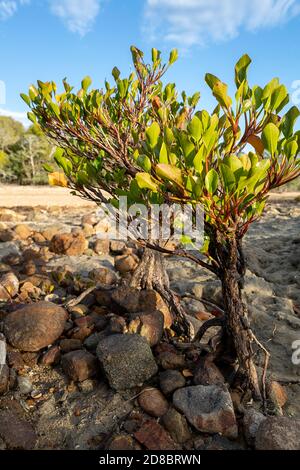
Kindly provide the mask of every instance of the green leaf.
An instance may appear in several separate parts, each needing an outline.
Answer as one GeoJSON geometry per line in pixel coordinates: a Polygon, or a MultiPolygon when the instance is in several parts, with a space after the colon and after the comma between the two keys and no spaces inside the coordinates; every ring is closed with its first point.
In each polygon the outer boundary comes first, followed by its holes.
{"type": "Polygon", "coordinates": [[[115,66],[112,70],[112,75],[116,82],[119,79],[120,75],[120,70],[116,67],[115,66]]]}
{"type": "Polygon", "coordinates": [[[52,166],[48,164],[44,164],[43,167],[43,169],[47,172],[51,173],[55,171],[54,170],[52,166]]]}
{"type": "Polygon", "coordinates": [[[228,96],[227,92],[228,86],[219,80],[214,86],[213,89],[213,94],[221,106],[226,107],[227,109],[231,106],[232,102],[231,98],[228,96]]]}
{"type": "Polygon", "coordinates": [[[216,191],[218,187],[218,181],[219,179],[218,174],[215,169],[212,169],[206,174],[205,179],[205,186],[209,194],[214,194],[216,191]]]}
{"type": "Polygon", "coordinates": [[[195,149],[195,145],[190,141],[189,137],[185,132],[181,132],[180,137],[179,136],[181,146],[184,154],[184,156],[188,164],[191,164],[190,159],[195,149]]]}
{"type": "Polygon", "coordinates": [[[214,86],[219,82],[220,82],[220,79],[214,75],[209,73],[208,72],[205,76],[205,80],[209,87],[213,90],[214,86]]]}
{"type": "Polygon", "coordinates": [[[169,163],[168,156],[167,148],[165,143],[163,141],[160,151],[159,158],[159,162],[162,163],[167,164],[169,163]]]}
{"type": "Polygon", "coordinates": [[[53,157],[59,167],[63,169],[64,173],[68,176],[71,173],[72,169],[72,163],[64,156],[65,154],[64,150],[60,148],[57,148],[55,152],[53,157]]]}
{"type": "Polygon", "coordinates": [[[153,177],[148,173],[137,173],[136,176],[136,180],[138,184],[138,186],[142,189],[149,189],[154,192],[157,192],[158,188],[158,187],[153,177]]]}
{"type": "Polygon", "coordinates": [[[147,141],[151,149],[153,149],[156,147],[160,133],[160,127],[158,123],[157,122],[153,122],[146,130],[146,133],[147,141]]]}
{"type": "Polygon", "coordinates": [[[258,86],[254,86],[252,90],[252,99],[255,109],[257,109],[261,106],[262,102],[263,89],[262,88],[258,86]]]}
{"type": "Polygon", "coordinates": [[[150,172],[151,170],[151,161],[149,157],[145,155],[140,155],[137,160],[137,164],[144,170],[147,172],[150,172]]]}
{"type": "Polygon", "coordinates": [[[280,85],[279,87],[275,89],[271,96],[271,100],[270,105],[271,109],[278,110],[283,102],[285,102],[287,97],[288,97],[288,93],[286,88],[284,85],[280,85]]]}
{"type": "Polygon", "coordinates": [[[31,100],[29,96],[23,93],[20,94],[21,97],[28,106],[32,105],[31,104],[31,100]]]}
{"type": "Polygon", "coordinates": [[[55,103],[54,102],[50,102],[49,105],[51,109],[54,113],[56,116],[56,117],[60,118],[60,110],[59,106],[55,103]]]}
{"type": "Polygon", "coordinates": [[[234,174],[232,170],[225,164],[221,163],[220,166],[221,173],[224,185],[224,188],[226,192],[231,192],[231,190],[235,187],[236,183],[235,175],[234,174]]]}
{"type": "Polygon", "coordinates": [[[192,119],[188,125],[188,131],[195,141],[197,142],[200,140],[202,133],[202,125],[200,119],[195,115],[192,119]]]}
{"type": "Polygon", "coordinates": [[[298,144],[296,140],[293,140],[286,142],[284,146],[284,152],[288,159],[294,158],[296,155],[298,151],[298,144]]]}
{"type": "Polygon", "coordinates": [[[169,59],[169,64],[171,65],[175,62],[177,61],[178,57],[178,51],[177,49],[173,49],[170,54],[169,59]]]}
{"type": "Polygon", "coordinates": [[[82,80],[81,85],[81,86],[84,91],[88,91],[87,90],[91,84],[92,83],[92,79],[88,76],[87,76],[82,80]]]}
{"type": "Polygon", "coordinates": [[[242,161],[236,155],[232,154],[230,156],[226,156],[224,159],[224,161],[225,165],[229,167],[233,175],[236,175],[237,179],[238,180],[240,176],[243,171],[244,170],[242,161]]]}
{"type": "Polygon", "coordinates": [[[174,141],[174,135],[171,129],[167,127],[166,129],[165,127],[165,140],[167,145],[170,146],[171,146],[174,141]]]}
{"type": "Polygon", "coordinates": [[[203,164],[205,160],[204,146],[201,146],[201,147],[195,156],[193,162],[195,170],[199,173],[201,173],[203,169],[203,164]]]}
{"type": "Polygon", "coordinates": [[[271,123],[270,123],[265,126],[265,127],[262,133],[262,141],[266,150],[268,150],[271,155],[273,156],[277,150],[277,146],[279,138],[280,132],[278,128],[275,124],[271,123]]]}
{"type": "Polygon", "coordinates": [[[239,87],[242,82],[246,79],[247,75],[247,70],[251,62],[251,58],[246,54],[240,58],[236,64],[235,69],[235,81],[237,88],[239,87]]]}
{"type": "Polygon", "coordinates": [[[292,135],[295,122],[300,115],[300,111],[299,110],[296,106],[292,106],[289,110],[283,117],[282,121],[281,126],[280,126],[285,137],[288,138],[292,135]]]}
{"type": "Polygon", "coordinates": [[[174,166],[167,164],[158,164],[155,169],[158,176],[169,181],[171,181],[181,186],[183,184],[182,173],[180,169],[174,166]]]}

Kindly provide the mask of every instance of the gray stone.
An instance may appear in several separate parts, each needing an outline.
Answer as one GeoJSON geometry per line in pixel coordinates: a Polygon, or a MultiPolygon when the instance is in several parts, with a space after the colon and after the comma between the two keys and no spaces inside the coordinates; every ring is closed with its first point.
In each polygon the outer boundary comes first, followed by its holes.
{"type": "Polygon", "coordinates": [[[160,373],[159,376],[160,387],[162,391],[165,395],[169,395],[170,394],[179,388],[180,388],[184,387],[186,382],[184,377],[183,376],[180,371],[170,369],[160,373]]]}
{"type": "Polygon", "coordinates": [[[198,385],[183,388],[176,390],[173,396],[173,402],[175,407],[185,415],[187,419],[197,430],[211,434],[219,433],[230,438],[237,438],[238,430],[231,397],[227,389],[224,387],[213,385],[208,386],[198,385]]]}
{"type": "Polygon", "coordinates": [[[32,390],[32,383],[30,379],[28,377],[24,376],[18,376],[17,380],[20,393],[24,395],[28,395],[32,390]]]}
{"type": "Polygon", "coordinates": [[[296,420],[285,417],[267,417],[260,425],[257,431],[255,441],[255,448],[258,450],[300,450],[300,419],[296,420]]]}
{"type": "Polygon", "coordinates": [[[99,343],[97,349],[97,355],[103,370],[111,387],[117,390],[122,390],[131,388],[141,384],[155,374],[158,369],[153,356],[150,346],[145,338],[136,334],[116,334],[102,339],[99,343]]]}
{"type": "Polygon", "coordinates": [[[256,410],[252,408],[245,411],[243,419],[243,426],[245,438],[247,442],[250,446],[254,444],[256,434],[258,429],[260,425],[266,418],[263,414],[256,410]]]}
{"type": "Polygon", "coordinates": [[[162,422],[164,426],[174,440],[179,443],[183,443],[191,438],[191,434],[189,430],[187,422],[185,417],[181,415],[178,411],[171,407],[162,418],[162,422]]]}

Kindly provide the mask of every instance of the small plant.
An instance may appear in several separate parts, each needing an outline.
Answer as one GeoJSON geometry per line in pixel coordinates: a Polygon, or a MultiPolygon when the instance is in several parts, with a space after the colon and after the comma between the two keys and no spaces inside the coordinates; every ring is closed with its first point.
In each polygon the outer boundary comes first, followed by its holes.
{"type": "Polygon", "coordinates": [[[105,81],[105,90],[89,90],[92,79],[85,77],[77,94],[64,79],[64,92],[59,95],[54,82],[40,83],[30,87],[29,95],[21,95],[31,109],[29,116],[59,146],[54,157],[66,177],[59,177],[61,183],[70,187],[83,196],[96,202],[112,202],[117,209],[119,197],[125,194],[130,203],[170,203],[188,204],[193,208],[201,202],[205,215],[205,243],[198,255],[184,248],[170,250],[155,240],[144,240],[145,250],[144,259],[133,276],[133,283],[139,287],[152,287],[159,291],[177,313],[179,319],[183,324],[184,316],[177,297],[170,291],[161,253],[175,253],[192,260],[211,271],[221,280],[225,315],[204,324],[197,336],[197,341],[211,325],[223,325],[223,344],[236,355],[254,397],[260,398],[263,391],[268,354],[252,332],[241,293],[245,271],[242,241],[250,225],[262,215],[269,192],[300,176],[300,162],[298,155],[300,132],[294,132],[294,124],[300,113],[295,105],[279,116],[290,100],[286,89],[276,77],[264,87],[249,85],[247,71],[251,61],[246,54],[235,65],[235,79],[236,91],[234,101],[228,94],[226,84],[212,74],[206,74],[205,78],[217,102],[212,114],[205,110],[196,110],[200,93],[187,97],[184,91],[179,99],[174,83],[163,86],[161,78],[177,57],[177,50],[171,52],[168,64],[162,64],[160,52],[152,48],[152,63],[147,65],[141,51],[131,47],[135,72],[123,80],[116,66],[112,71],[114,86],[105,81]],[[253,342],[265,351],[266,359],[262,391],[253,360],[253,342]]]}

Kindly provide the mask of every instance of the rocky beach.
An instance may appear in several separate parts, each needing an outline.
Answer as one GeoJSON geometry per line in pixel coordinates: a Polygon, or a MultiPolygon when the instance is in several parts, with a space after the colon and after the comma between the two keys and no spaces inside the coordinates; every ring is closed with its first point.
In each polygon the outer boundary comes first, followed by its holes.
{"type": "MultiPolygon", "coordinates": [[[[133,243],[99,238],[96,234],[108,231],[107,223],[97,216],[96,207],[59,189],[17,188],[0,187],[0,352],[2,360],[0,367],[0,449],[135,449],[162,450],[183,449],[300,449],[300,364],[292,363],[293,345],[300,340],[300,200],[297,194],[277,194],[271,198],[263,218],[252,226],[245,239],[245,251],[247,267],[243,292],[255,334],[271,354],[267,382],[268,403],[266,412],[242,394],[238,383],[232,379],[233,370],[220,367],[202,353],[210,351],[212,338],[219,328],[209,330],[203,339],[202,350],[196,347],[184,348],[172,341],[171,314],[159,295],[152,291],[136,291],[126,286],[142,252],[133,243]],[[89,288],[90,294],[80,297],[89,288]]],[[[216,306],[222,307],[222,295],[219,281],[210,273],[188,261],[170,256],[166,260],[172,288],[179,296],[195,333],[205,321],[217,315],[216,306]]],[[[264,356],[257,354],[256,362],[262,372],[264,356]]]]}

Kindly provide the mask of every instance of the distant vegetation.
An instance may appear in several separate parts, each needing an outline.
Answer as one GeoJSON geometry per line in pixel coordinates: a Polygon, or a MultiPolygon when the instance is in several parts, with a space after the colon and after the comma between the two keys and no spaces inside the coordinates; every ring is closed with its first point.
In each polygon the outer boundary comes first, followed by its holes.
{"type": "Polygon", "coordinates": [[[53,159],[52,156],[54,148],[49,142],[36,125],[32,125],[27,129],[20,123],[9,117],[0,116],[0,183],[30,184],[48,184],[48,176],[42,166],[53,159]]]}

